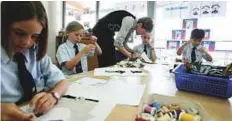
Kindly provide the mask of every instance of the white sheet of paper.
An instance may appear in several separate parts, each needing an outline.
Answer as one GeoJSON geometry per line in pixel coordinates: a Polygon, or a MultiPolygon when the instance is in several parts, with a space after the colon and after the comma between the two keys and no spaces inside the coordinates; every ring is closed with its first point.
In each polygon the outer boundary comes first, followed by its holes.
{"type": "Polygon", "coordinates": [[[83,78],[82,78],[78,80],[77,79],[77,83],[79,83],[81,85],[90,86],[94,86],[101,85],[107,83],[107,81],[103,79],[98,79],[89,77],[85,77],[83,78]]]}
{"type": "Polygon", "coordinates": [[[112,101],[118,104],[131,105],[138,105],[142,97],[145,87],[145,85],[138,85],[120,84],[110,83],[110,82],[100,86],[91,86],[81,85],[77,83],[74,83],[70,85],[66,94],[71,95],[78,97],[83,97],[92,99],[96,99],[100,101],[105,100],[112,101]]]}
{"type": "Polygon", "coordinates": [[[104,68],[96,68],[94,71],[94,76],[140,76],[147,75],[147,73],[146,73],[142,70],[138,68],[130,68],[114,67],[108,67],[104,68]],[[131,71],[142,71],[142,73],[134,73],[131,71]],[[118,73],[113,71],[124,71],[124,73],[118,73]]]}
{"type": "Polygon", "coordinates": [[[144,51],[141,55],[141,57],[145,62],[152,63],[152,62],[147,56],[144,51]]]}
{"type": "Polygon", "coordinates": [[[54,120],[52,121],[57,120],[57,121],[60,120],[65,121],[69,121],[69,119],[71,115],[71,113],[69,109],[68,108],[56,107],[50,110],[50,111],[38,118],[37,117],[37,121],[49,121],[54,120]]]}
{"type": "Polygon", "coordinates": [[[116,105],[117,104],[111,101],[103,101],[103,100],[99,102],[90,113],[90,114],[94,116],[92,119],[86,120],[89,121],[104,121],[111,112],[116,105]]]}

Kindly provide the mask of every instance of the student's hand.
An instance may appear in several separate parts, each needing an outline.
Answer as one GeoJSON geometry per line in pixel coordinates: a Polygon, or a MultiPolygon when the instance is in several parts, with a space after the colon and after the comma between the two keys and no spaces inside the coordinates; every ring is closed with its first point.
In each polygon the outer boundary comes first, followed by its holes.
{"type": "Polygon", "coordinates": [[[37,114],[45,112],[49,110],[54,107],[55,103],[56,103],[56,99],[53,97],[51,93],[43,92],[36,94],[32,99],[30,103],[30,105],[33,109],[34,107],[35,114],[37,114]]]}
{"type": "Polygon", "coordinates": [[[23,112],[16,104],[12,103],[1,103],[1,120],[4,121],[32,121],[34,116],[32,115],[34,114],[28,114],[23,112]]]}
{"type": "Polygon", "coordinates": [[[154,46],[152,42],[150,41],[148,44],[148,45],[150,48],[154,48],[154,46]]]}
{"type": "Polygon", "coordinates": [[[131,54],[131,58],[135,59],[140,57],[140,54],[135,52],[134,52],[132,53],[131,54]]]}
{"type": "Polygon", "coordinates": [[[88,44],[90,45],[86,45],[84,49],[82,50],[84,54],[86,54],[90,52],[95,51],[96,46],[92,44],[88,44]]]}
{"type": "Polygon", "coordinates": [[[203,52],[207,52],[207,48],[203,47],[201,49],[200,47],[200,52],[205,53],[203,52]]]}
{"type": "Polygon", "coordinates": [[[97,37],[95,36],[90,36],[90,40],[96,45],[97,41],[97,37]]]}

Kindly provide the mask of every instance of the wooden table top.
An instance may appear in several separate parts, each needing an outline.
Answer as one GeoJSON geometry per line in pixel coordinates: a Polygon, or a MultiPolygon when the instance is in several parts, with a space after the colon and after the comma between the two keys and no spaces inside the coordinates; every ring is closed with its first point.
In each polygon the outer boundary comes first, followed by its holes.
{"type": "MultiPolygon", "coordinates": [[[[119,78],[125,82],[125,83],[138,84],[145,84],[146,86],[143,96],[141,100],[140,105],[141,107],[142,102],[146,101],[148,100],[150,95],[152,94],[156,94],[169,96],[173,96],[178,98],[185,99],[199,103],[205,110],[210,116],[210,117],[216,121],[232,121],[232,98],[228,99],[223,99],[204,95],[193,93],[182,91],[178,91],[175,84],[174,74],[170,73],[169,72],[170,66],[155,64],[148,67],[148,76],[119,77],[115,77],[115,78],[119,78]]],[[[117,105],[112,111],[105,121],[134,121],[137,113],[139,110],[138,106],[117,105]]],[[[67,77],[70,80],[75,80],[81,76],[72,75],[67,77]]],[[[93,71],[91,71],[87,73],[88,76],[93,77],[93,71]]],[[[108,79],[110,77],[95,77],[98,78],[108,79]]]]}

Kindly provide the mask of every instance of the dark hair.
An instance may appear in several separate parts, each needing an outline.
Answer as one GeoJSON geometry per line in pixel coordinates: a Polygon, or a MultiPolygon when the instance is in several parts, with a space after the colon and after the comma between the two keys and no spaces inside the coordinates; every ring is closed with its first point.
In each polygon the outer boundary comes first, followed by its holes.
{"type": "Polygon", "coordinates": [[[11,25],[15,22],[21,21],[28,20],[35,18],[40,22],[43,28],[39,37],[38,37],[36,42],[38,45],[37,60],[38,60],[42,59],[45,55],[47,50],[48,36],[48,24],[47,15],[44,7],[40,1],[13,1],[3,1],[1,4],[1,24],[2,28],[1,33],[1,43],[4,48],[6,51],[10,59],[11,57],[12,59],[13,53],[12,43],[13,42],[9,41],[9,35],[11,27],[11,25]]]}
{"type": "Polygon", "coordinates": [[[142,17],[144,18],[140,18],[137,22],[137,24],[141,23],[142,24],[142,28],[143,28],[148,32],[152,32],[154,24],[153,25],[153,20],[149,17],[142,17]]]}
{"type": "Polygon", "coordinates": [[[194,29],[193,31],[192,29],[191,35],[191,39],[203,39],[205,36],[205,31],[201,29],[194,29]]]}

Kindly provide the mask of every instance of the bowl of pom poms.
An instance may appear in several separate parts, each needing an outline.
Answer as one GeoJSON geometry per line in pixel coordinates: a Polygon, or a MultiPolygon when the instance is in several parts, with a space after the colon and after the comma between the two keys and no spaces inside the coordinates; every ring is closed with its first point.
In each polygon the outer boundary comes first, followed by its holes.
{"type": "Polygon", "coordinates": [[[208,115],[207,113],[200,104],[186,100],[175,97],[172,97],[154,94],[148,102],[145,102],[141,105],[140,110],[136,117],[135,121],[213,121],[208,115]]]}

